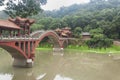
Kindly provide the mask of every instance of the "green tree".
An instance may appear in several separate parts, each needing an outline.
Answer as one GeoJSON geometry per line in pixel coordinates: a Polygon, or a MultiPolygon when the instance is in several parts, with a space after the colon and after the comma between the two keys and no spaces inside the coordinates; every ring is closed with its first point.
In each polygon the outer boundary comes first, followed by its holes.
{"type": "Polygon", "coordinates": [[[87,41],[86,42],[87,45],[91,48],[104,48],[111,47],[113,43],[113,40],[110,39],[105,37],[103,34],[96,34],[98,35],[94,35],[93,38],[87,41]]]}
{"type": "Polygon", "coordinates": [[[116,16],[111,25],[109,29],[109,32],[108,32],[110,36],[110,38],[116,39],[120,39],[120,19],[119,15],[117,16],[116,16]]]}
{"type": "Polygon", "coordinates": [[[31,32],[38,30],[44,29],[44,25],[38,24],[33,24],[31,28],[31,32]]]}
{"type": "Polygon", "coordinates": [[[52,20],[50,26],[49,25],[50,29],[54,29],[59,28],[67,27],[67,23],[66,23],[62,20],[58,18],[56,18],[52,20]]]}
{"type": "Polygon", "coordinates": [[[42,29],[46,30],[50,29],[50,25],[53,20],[53,18],[49,17],[45,17],[37,21],[37,24],[42,25],[44,25],[44,28],[42,29]]]}
{"type": "Polygon", "coordinates": [[[0,6],[4,5],[4,3],[2,3],[6,0],[0,0],[0,6]]]}
{"type": "Polygon", "coordinates": [[[18,16],[22,17],[26,17],[38,14],[38,13],[43,10],[41,9],[40,5],[44,5],[46,2],[46,0],[16,0],[18,1],[14,0],[9,0],[7,4],[6,10],[4,10],[6,14],[7,13],[10,17],[14,17],[18,16]]]}
{"type": "Polygon", "coordinates": [[[90,32],[92,35],[97,34],[95,35],[99,34],[103,34],[103,30],[101,28],[98,28],[90,30],[90,32]]]}
{"type": "Polygon", "coordinates": [[[76,27],[74,30],[74,36],[76,37],[80,37],[81,31],[82,33],[82,28],[80,27],[76,27]]]}

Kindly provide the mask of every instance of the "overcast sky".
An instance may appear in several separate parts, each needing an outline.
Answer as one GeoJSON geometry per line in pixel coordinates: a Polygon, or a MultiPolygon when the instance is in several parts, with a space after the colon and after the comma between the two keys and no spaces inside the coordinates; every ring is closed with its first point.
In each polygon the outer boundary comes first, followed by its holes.
{"type": "MultiPolygon", "coordinates": [[[[65,6],[66,7],[76,3],[76,4],[85,3],[89,2],[89,0],[47,0],[47,4],[41,7],[45,10],[51,10],[58,9],[63,6],[65,6]]],[[[0,10],[3,10],[4,8],[5,7],[0,7],[0,10]]],[[[7,1],[8,0],[6,0],[6,1],[7,1]]]]}
{"type": "Polygon", "coordinates": [[[51,10],[58,9],[63,6],[66,6],[64,7],[69,6],[76,3],[76,4],[85,3],[89,2],[89,0],[47,0],[47,4],[41,7],[45,10],[51,10]]]}

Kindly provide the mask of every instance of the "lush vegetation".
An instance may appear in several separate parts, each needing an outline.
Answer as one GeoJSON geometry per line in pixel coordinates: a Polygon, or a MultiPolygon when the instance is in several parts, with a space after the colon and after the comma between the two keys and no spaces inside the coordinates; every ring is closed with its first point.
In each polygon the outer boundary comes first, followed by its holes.
{"type": "Polygon", "coordinates": [[[55,29],[59,27],[60,28],[67,27],[65,26],[71,27],[72,32],[74,37],[80,38],[81,32],[90,32],[92,35],[92,39],[86,42],[86,44],[90,47],[96,48],[97,47],[101,48],[104,47],[104,48],[112,46],[112,40],[116,39],[120,39],[120,20],[120,0],[91,0],[89,3],[85,4],[78,4],[80,5],[75,4],[69,7],[61,7],[60,10],[48,11],[43,12],[43,14],[41,14],[41,13],[36,16],[32,16],[37,20],[36,24],[33,25],[32,31],[39,29],[55,29]]]}
{"type": "Polygon", "coordinates": [[[120,23],[120,0],[91,0],[91,2],[86,4],[82,4],[78,5],[76,4],[69,7],[63,7],[59,10],[53,11],[46,11],[41,14],[41,13],[36,16],[32,17],[35,18],[37,22],[33,26],[32,30],[45,29],[45,30],[48,29],[62,28],[66,26],[71,27],[73,34],[76,34],[74,35],[79,36],[81,32],[94,32],[96,34],[102,34],[108,38],[117,39],[119,39],[120,37],[120,32],[119,27],[120,23]]]}
{"type": "Polygon", "coordinates": [[[4,0],[0,0],[0,6],[4,5],[4,2],[3,4],[4,0]]]}
{"type": "Polygon", "coordinates": [[[113,40],[111,39],[106,38],[106,37],[101,34],[97,35],[94,35],[91,39],[86,41],[86,44],[91,48],[104,48],[111,47],[113,43],[113,40]]]}
{"type": "Polygon", "coordinates": [[[9,15],[9,16],[14,18],[15,17],[17,16],[24,17],[24,18],[30,16],[38,14],[41,10],[42,12],[42,10],[40,6],[46,4],[47,0],[8,0],[7,5],[6,3],[7,6],[5,10],[4,11],[5,13],[9,15]]]}

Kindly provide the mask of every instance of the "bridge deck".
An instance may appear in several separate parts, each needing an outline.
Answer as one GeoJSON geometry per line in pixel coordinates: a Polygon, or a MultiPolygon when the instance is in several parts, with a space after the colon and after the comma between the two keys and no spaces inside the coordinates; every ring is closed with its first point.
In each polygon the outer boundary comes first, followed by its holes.
{"type": "MultiPolygon", "coordinates": [[[[43,30],[39,30],[41,31],[36,31],[32,33],[28,36],[19,36],[21,37],[15,36],[12,37],[8,36],[3,37],[5,36],[2,36],[0,38],[0,42],[4,42],[15,41],[32,41],[39,40],[40,37],[48,32],[54,32],[51,30],[45,31],[43,30]]],[[[57,36],[59,37],[59,40],[76,40],[76,38],[66,38],[57,36]]],[[[55,34],[56,34],[56,33],[55,32],[55,34]]]]}
{"type": "MultiPolygon", "coordinates": [[[[3,37],[5,38],[0,38],[0,41],[15,41],[18,40],[16,41],[27,40],[38,40],[39,38],[26,37],[13,37],[9,38],[3,37]]],[[[75,40],[77,38],[58,38],[61,40],[75,40]]]]}

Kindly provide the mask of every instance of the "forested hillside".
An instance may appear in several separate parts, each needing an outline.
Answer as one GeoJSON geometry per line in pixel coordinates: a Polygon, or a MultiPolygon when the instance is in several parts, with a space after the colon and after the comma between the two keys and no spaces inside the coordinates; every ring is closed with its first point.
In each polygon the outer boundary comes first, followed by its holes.
{"type": "Polygon", "coordinates": [[[82,31],[83,32],[90,32],[91,34],[95,34],[106,37],[114,39],[119,39],[120,37],[120,0],[92,0],[88,3],[84,4],[75,4],[69,7],[61,7],[60,10],[46,11],[37,15],[32,17],[35,18],[37,22],[33,26],[32,30],[45,29],[53,29],[67,27],[65,26],[71,27],[72,30],[74,34],[74,36],[79,37],[82,31]]]}

